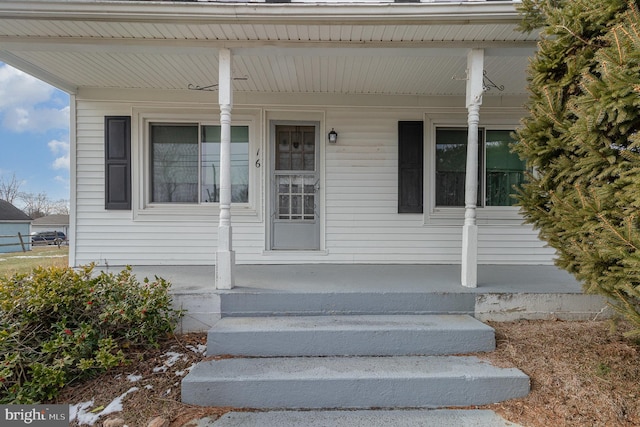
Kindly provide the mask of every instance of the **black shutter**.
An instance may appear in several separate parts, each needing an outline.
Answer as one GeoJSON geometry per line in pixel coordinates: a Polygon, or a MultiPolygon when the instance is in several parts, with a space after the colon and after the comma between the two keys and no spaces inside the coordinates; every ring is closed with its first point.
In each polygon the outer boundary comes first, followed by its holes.
{"type": "Polygon", "coordinates": [[[128,116],[105,116],[105,209],[120,210],[131,210],[131,118],[128,116]]]}
{"type": "Polygon", "coordinates": [[[398,124],[398,150],[399,164],[398,187],[398,213],[423,213],[423,121],[400,121],[398,124]]]}

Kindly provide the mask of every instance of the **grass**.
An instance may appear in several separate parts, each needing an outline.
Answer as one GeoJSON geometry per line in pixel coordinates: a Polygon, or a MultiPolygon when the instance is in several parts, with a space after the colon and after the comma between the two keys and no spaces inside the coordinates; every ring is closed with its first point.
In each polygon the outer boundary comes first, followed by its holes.
{"type": "Polygon", "coordinates": [[[4,277],[11,276],[17,273],[27,273],[36,267],[64,266],[68,266],[68,260],[69,246],[62,246],[59,248],[55,245],[44,245],[42,246],[36,246],[30,251],[24,252],[0,253],[0,277],[4,277]]]}

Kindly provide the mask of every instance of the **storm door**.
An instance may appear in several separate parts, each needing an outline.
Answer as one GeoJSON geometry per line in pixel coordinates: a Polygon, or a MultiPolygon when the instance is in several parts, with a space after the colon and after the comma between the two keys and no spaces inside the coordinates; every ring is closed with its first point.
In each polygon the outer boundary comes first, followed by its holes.
{"type": "Polygon", "coordinates": [[[314,124],[274,124],[272,128],[272,160],[271,249],[276,250],[318,250],[320,246],[319,200],[318,145],[318,126],[314,124]]]}

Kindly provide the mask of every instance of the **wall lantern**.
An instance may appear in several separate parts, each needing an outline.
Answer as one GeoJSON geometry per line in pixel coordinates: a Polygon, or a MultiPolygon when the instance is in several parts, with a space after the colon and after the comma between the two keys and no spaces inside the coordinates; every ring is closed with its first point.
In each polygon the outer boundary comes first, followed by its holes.
{"type": "Polygon", "coordinates": [[[328,133],[328,137],[329,143],[336,143],[338,135],[336,131],[332,128],[332,130],[328,133]]]}

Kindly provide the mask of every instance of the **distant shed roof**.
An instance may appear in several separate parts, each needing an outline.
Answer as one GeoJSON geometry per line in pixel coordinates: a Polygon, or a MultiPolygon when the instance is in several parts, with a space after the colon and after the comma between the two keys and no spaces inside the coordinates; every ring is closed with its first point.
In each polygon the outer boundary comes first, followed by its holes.
{"type": "Polygon", "coordinates": [[[0,221],[13,221],[30,222],[31,218],[26,214],[22,211],[7,201],[3,200],[0,200],[0,221]]]}
{"type": "Polygon", "coordinates": [[[37,226],[69,226],[69,215],[55,214],[54,215],[50,215],[38,218],[32,221],[32,225],[37,226]]]}

